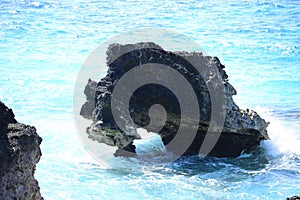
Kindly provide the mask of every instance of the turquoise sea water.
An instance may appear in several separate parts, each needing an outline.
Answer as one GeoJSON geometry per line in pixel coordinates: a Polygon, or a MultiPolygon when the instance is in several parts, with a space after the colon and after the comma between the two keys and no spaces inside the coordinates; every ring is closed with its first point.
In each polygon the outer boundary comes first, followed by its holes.
{"type": "Polygon", "coordinates": [[[38,1],[0,0],[0,99],[8,106],[14,109],[15,114],[20,122],[34,125],[43,139],[42,147],[43,156],[37,167],[36,174],[44,199],[282,199],[300,193],[300,32],[300,1],[295,0],[267,1],[195,1],[86,1],[38,1]],[[86,57],[102,42],[109,38],[125,31],[148,27],[166,28],[184,34],[200,44],[209,55],[218,56],[225,65],[231,83],[239,93],[234,99],[240,107],[254,109],[271,123],[268,130],[272,141],[263,142],[260,148],[251,154],[244,154],[234,159],[220,159],[212,158],[200,159],[196,157],[185,158],[164,167],[147,168],[130,173],[103,168],[85,150],[80,141],[73,118],[73,92],[75,80],[86,57]]]}

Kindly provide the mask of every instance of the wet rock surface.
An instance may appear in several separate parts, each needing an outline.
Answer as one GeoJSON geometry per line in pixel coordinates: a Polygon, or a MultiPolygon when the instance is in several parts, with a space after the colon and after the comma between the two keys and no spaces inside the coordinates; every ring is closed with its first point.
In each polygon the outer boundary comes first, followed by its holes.
{"type": "MultiPolygon", "coordinates": [[[[153,43],[139,43],[126,45],[112,44],[108,47],[107,54],[107,62],[108,68],[107,75],[98,82],[89,80],[84,92],[87,98],[87,102],[82,107],[80,115],[88,119],[92,119],[93,123],[87,129],[87,133],[91,139],[113,146],[119,147],[115,155],[122,156],[126,156],[128,152],[135,152],[135,147],[133,141],[140,138],[136,131],[136,127],[146,127],[154,117],[156,121],[165,121],[163,127],[158,133],[161,137],[163,142],[166,146],[173,140],[180,126],[183,126],[187,137],[192,124],[198,124],[196,135],[189,146],[185,151],[183,155],[194,155],[199,154],[199,150],[207,133],[208,127],[211,122],[212,104],[208,84],[215,84],[215,87],[220,87],[213,81],[218,77],[212,69],[217,69],[222,79],[221,83],[225,97],[225,103],[221,111],[225,116],[224,124],[220,138],[209,154],[210,156],[225,157],[236,157],[240,155],[242,151],[249,151],[263,140],[269,139],[267,132],[267,127],[268,123],[258,115],[255,111],[249,110],[242,110],[236,105],[232,98],[237,93],[233,86],[228,82],[228,76],[224,70],[225,66],[221,64],[217,57],[205,56],[201,53],[194,52],[190,53],[186,52],[171,52],[163,50],[161,47],[153,43]],[[123,102],[119,102],[118,108],[122,122],[127,129],[120,129],[117,124],[113,116],[111,105],[113,91],[120,78],[135,67],[148,63],[159,63],[170,67],[180,73],[189,83],[196,94],[199,106],[200,118],[196,119],[188,116],[181,116],[180,103],[172,91],[167,88],[157,84],[148,84],[139,88],[132,94],[127,93],[130,96],[129,107],[130,116],[136,126],[133,128],[126,114],[126,107],[123,102]],[[166,117],[159,111],[152,110],[152,118],[149,117],[149,108],[156,104],[163,106],[166,112],[166,117]],[[187,60],[192,60],[201,64],[202,70],[201,76],[187,60]],[[180,120],[184,117],[184,123],[180,120]]],[[[132,77],[134,81],[140,81],[144,77],[132,77]]],[[[176,154],[176,148],[168,149],[176,154]]],[[[182,92],[188,99],[190,94],[182,92]]],[[[127,87],[122,89],[126,94],[127,87]]],[[[148,131],[154,131],[155,129],[148,128],[148,131]]],[[[151,75],[156,83],[156,77],[151,75]]]]}
{"type": "Polygon", "coordinates": [[[38,136],[34,127],[18,123],[15,118],[13,111],[7,107],[0,101],[0,176],[0,199],[8,200],[13,199],[42,199],[37,181],[34,177],[34,173],[36,166],[40,159],[41,155],[40,145],[42,141],[41,137],[38,136]]]}
{"type": "Polygon", "coordinates": [[[300,196],[294,195],[296,196],[289,197],[285,199],[287,200],[300,200],[300,196]]]}

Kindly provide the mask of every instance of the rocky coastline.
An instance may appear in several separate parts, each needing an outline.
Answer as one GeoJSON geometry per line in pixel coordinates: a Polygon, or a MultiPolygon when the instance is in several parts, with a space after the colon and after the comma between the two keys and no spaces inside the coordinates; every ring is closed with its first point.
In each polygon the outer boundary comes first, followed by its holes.
{"type": "Polygon", "coordinates": [[[36,200],[43,199],[40,193],[40,189],[37,181],[34,177],[34,173],[36,168],[36,164],[39,162],[41,155],[40,145],[43,139],[36,133],[36,129],[32,126],[18,123],[12,110],[7,107],[0,101],[0,177],[0,199],[6,200],[15,199],[32,199],[36,200]]]}
{"type": "MultiPolygon", "coordinates": [[[[221,63],[217,57],[205,56],[201,53],[175,52],[166,51],[156,44],[152,43],[139,43],[126,45],[112,44],[108,47],[107,54],[107,64],[108,68],[107,75],[98,82],[89,79],[84,91],[87,101],[83,104],[80,114],[84,117],[92,120],[91,126],[86,129],[90,139],[112,146],[119,147],[115,154],[117,156],[127,156],[128,152],[135,153],[134,140],[141,138],[132,130],[122,131],[114,119],[111,106],[112,100],[112,95],[114,88],[122,76],[135,67],[148,63],[162,63],[170,67],[183,75],[188,80],[196,94],[199,105],[200,118],[198,122],[197,132],[192,142],[182,155],[193,155],[198,154],[209,127],[212,111],[212,104],[209,91],[207,86],[216,76],[211,69],[216,68],[221,76],[221,82],[223,90],[225,94],[225,103],[222,110],[225,116],[224,125],[219,139],[214,147],[208,155],[219,157],[237,157],[244,151],[249,151],[254,147],[259,146],[260,141],[269,139],[267,132],[268,123],[258,115],[255,111],[247,109],[245,110],[240,109],[233,100],[232,96],[237,94],[236,90],[228,81],[228,76],[224,70],[225,66],[221,63]],[[200,78],[184,59],[193,60],[201,64],[205,73],[204,77],[200,78]]],[[[150,123],[149,108],[155,104],[160,104],[166,109],[167,115],[167,120],[163,127],[158,133],[161,137],[164,144],[167,146],[176,136],[179,126],[183,126],[187,127],[185,131],[188,136],[190,124],[188,124],[196,119],[191,118],[184,124],[180,124],[181,114],[179,103],[174,94],[167,89],[154,84],[149,84],[135,91],[130,100],[130,115],[134,122],[137,126],[144,127],[150,123]]],[[[126,114],[124,102],[119,102],[120,107],[118,108],[120,112],[126,114]]],[[[162,120],[159,111],[155,116],[158,121],[162,120]]],[[[128,119],[124,118],[122,122],[126,127],[128,119]]],[[[176,148],[169,150],[176,153],[176,148]]],[[[122,89],[126,92],[126,87],[122,89]]],[[[123,118],[122,113],[119,118],[123,118]]]]}
{"type": "Polygon", "coordinates": [[[287,200],[300,200],[300,196],[294,195],[296,196],[289,197],[285,199],[287,200]]]}

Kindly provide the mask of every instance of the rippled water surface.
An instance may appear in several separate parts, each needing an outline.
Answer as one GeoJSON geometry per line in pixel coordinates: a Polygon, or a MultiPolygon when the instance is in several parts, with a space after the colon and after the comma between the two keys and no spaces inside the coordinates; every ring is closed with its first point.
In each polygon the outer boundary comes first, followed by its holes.
{"type": "Polygon", "coordinates": [[[36,176],[41,188],[41,192],[45,199],[270,199],[282,199],[296,194],[300,195],[300,74],[300,2],[296,0],[268,1],[195,1],[108,1],[52,1],[0,0],[0,100],[13,108],[18,121],[36,126],[38,132],[43,138],[42,150],[43,156],[37,167],[36,176]],[[238,91],[235,101],[242,107],[248,107],[256,110],[271,123],[268,130],[272,141],[263,142],[252,154],[245,154],[235,159],[200,158],[196,157],[183,158],[176,162],[163,167],[153,166],[139,169],[131,161],[121,160],[129,165],[130,172],[105,169],[90,157],[81,144],[74,124],[72,104],[74,84],[78,73],[86,57],[102,42],[122,32],[146,27],[154,27],[170,29],[184,34],[200,44],[209,55],[218,56],[225,65],[231,83],[238,91]]]}

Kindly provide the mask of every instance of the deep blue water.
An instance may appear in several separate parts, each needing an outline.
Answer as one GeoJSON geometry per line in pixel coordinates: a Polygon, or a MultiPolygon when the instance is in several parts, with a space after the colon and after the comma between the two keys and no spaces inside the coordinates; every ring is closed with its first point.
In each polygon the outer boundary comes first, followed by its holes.
{"type": "Polygon", "coordinates": [[[300,51],[300,0],[262,1],[221,0],[212,2],[204,1],[100,1],[38,1],[0,0],[0,99],[14,110],[18,121],[36,126],[38,132],[43,138],[42,148],[43,156],[37,167],[36,176],[40,185],[42,195],[47,199],[272,199],[282,199],[300,193],[300,51]],[[209,55],[218,56],[226,68],[230,82],[237,90],[238,94],[234,99],[240,107],[254,109],[271,123],[268,130],[272,141],[264,142],[253,154],[245,154],[235,159],[222,159],[210,158],[200,159],[196,157],[185,158],[163,167],[152,167],[135,170],[134,163],[122,160],[130,164],[131,172],[105,169],[87,153],[80,141],[73,118],[73,91],[76,78],[85,59],[97,46],[111,37],[126,31],[149,27],[164,28],[184,34],[199,44],[209,55]]]}

